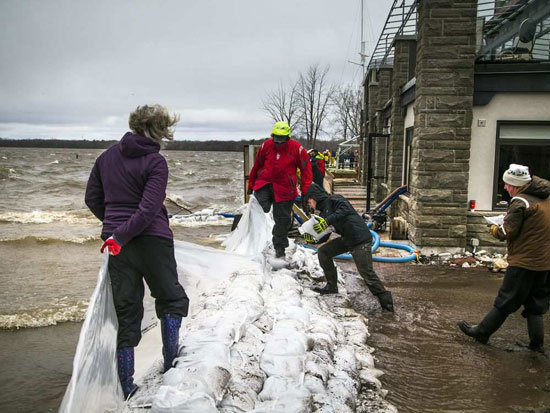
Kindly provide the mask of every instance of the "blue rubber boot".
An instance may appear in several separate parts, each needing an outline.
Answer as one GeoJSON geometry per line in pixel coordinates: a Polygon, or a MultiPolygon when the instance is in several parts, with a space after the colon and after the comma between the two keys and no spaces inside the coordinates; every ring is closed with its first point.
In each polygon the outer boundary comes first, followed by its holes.
{"type": "Polygon", "coordinates": [[[161,331],[163,344],[164,368],[164,373],[172,367],[173,367],[173,363],[178,354],[179,340],[179,334],[182,318],[178,316],[173,316],[169,314],[165,314],[161,320],[161,331]]]}
{"type": "Polygon", "coordinates": [[[133,379],[134,371],[134,347],[125,347],[117,349],[117,360],[118,372],[119,378],[124,395],[125,400],[128,400],[138,390],[138,386],[134,383],[133,379]]]}

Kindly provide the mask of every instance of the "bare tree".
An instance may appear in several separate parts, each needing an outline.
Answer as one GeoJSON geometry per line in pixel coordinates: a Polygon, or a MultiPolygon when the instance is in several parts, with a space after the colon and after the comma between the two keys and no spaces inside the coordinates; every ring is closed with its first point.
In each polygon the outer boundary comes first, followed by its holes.
{"type": "Polygon", "coordinates": [[[309,67],[305,74],[300,74],[297,86],[298,97],[302,116],[298,125],[303,132],[306,138],[307,146],[310,148],[314,147],[318,136],[322,130],[324,122],[327,117],[332,98],[335,88],[327,84],[326,77],[329,70],[328,65],[324,69],[320,69],[318,63],[309,67]]]}
{"type": "Polygon", "coordinates": [[[268,92],[266,98],[262,100],[263,109],[275,122],[282,121],[286,121],[293,131],[301,117],[300,108],[298,103],[297,84],[294,84],[288,88],[285,88],[281,81],[275,90],[268,92]]]}
{"type": "Polygon", "coordinates": [[[337,133],[345,140],[349,139],[360,134],[361,106],[361,92],[355,87],[349,85],[347,86],[338,88],[334,94],[333,98],[335,122],[337,129],[337,133]]]}

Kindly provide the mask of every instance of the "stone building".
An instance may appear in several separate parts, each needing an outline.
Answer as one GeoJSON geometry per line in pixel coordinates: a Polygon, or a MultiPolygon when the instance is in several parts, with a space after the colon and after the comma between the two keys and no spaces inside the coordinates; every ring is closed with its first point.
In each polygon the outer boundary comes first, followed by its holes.
{"type": "Polygon", "coordinates": [[[483,216],[504,214],[510,197],[503,189],[502,174],[510,163],[528,164],[534,174],[550,180],[550,1],[543,0],[395,0],[380,38],[370,60],[364,80],[364,154],[370,139],[372,162],[366,177],[371,182],[373,198],[378,202],[399,186],[408,184],[408,191],[392,205],[391,219],[405,219],[409,240],[424,251],[465,251],[476,238],[484,249],[502,248],[503,244],[489,237],[483,216]]]}

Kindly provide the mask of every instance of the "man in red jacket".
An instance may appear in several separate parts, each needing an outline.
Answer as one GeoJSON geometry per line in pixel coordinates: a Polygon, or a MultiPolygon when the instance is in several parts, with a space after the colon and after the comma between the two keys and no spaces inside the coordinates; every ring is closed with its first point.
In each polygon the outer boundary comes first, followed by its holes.
{"type": "Polygon", "coordinates": [[[273,215],[275,223],[273,230],[273,243],[277,257],[283,257],[288,243],[287,235],[292,222],[291,215],[293,201],[298,196],[296,170],[300,169],[301,179],[301,193],[305,194],[312,182],[312,169],[308,154],[304,148],[290,137],[290,128],[287,122],[276,122],[273,128],[271,137],[263,143],[257,153],[253,167],[250,172],[248,187],[249,194],[253,192],[266,214],[273,204],[273,215]]]}

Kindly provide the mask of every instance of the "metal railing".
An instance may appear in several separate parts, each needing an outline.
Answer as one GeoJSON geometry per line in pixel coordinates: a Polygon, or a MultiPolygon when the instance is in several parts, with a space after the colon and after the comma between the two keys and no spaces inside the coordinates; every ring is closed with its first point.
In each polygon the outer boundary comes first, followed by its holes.
{"type": "Polygon", "coordinates": [[[396,36],[405,35],[416,35],[417,17],[416,6],[419,0],[394,0],[380,36],[373,52],[367,68],[369,69],[383,65],[393,65],[393,50],[392,43],[396,36]]]}
{"type": "Polygon", "coordinates": [[[476,51],[478,60],[488,61],[505,60],[550,60],[550,2],[546,0],[478,0],[477,21],[476,51]],[[521,24],[527,19],[531,19],[536,28],[535,35],[532,42],[522,43],[519,38],[521,24]]]}
{"type": "MultiPolygon", "coordinates": [[[[526,52],[523,47],[523,60],[550,60],[550,0],[478,0],[476,50],[478,60],[502,60],[508,53],[512,55],[522,48],[523,44],[519,43],[519,28],[522,22],[529,17],[536,25],[536,33],[533,43],[526,52]]],[[[396,36],[405,35],[417,35],[418,18],[417,7],[419,0],[394,0],[380,36],[374,49],[367,67],[369,69],[385,65],[393,65],[394,51],[392,45],[396,36]]]]}

